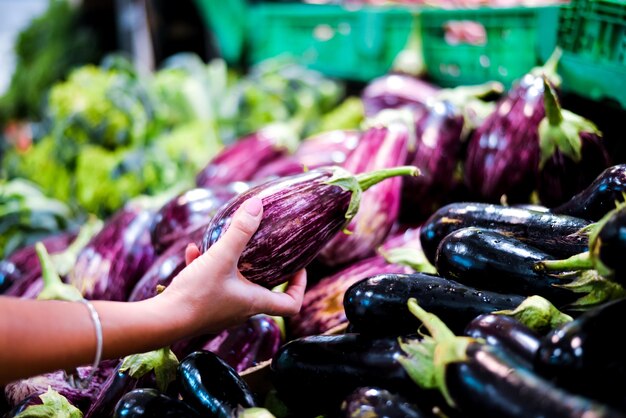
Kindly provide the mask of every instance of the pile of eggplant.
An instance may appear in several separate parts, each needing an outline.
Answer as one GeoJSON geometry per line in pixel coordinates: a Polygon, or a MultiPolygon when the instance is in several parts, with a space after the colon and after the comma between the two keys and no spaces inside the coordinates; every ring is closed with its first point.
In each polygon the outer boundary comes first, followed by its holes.
{"type": "MultiPolygon", "coordinates": [[[[294,418],[445,417],[626,417],[626,362],[612,339],[613,323],[626,309],[626,271],[620,262],[626,227],[626,164],[612,164],[594,123],[560,107],[557,53],[544,66],[532,70],[505,93],[498,82],[446,90],[406,75],[392,74],[375,80],[364,89],[362,98],[368,117],[359,130],[334,130],[298,139],[272,125],[228,145],[198,173],[195,186],[163,201],[132,200],[109,219],[85,224],[79,231],[47,237],[37,252],[34,244],[17,250],[0,262],[0,290],[3,295],[25,298],[58,293],[62,285],[72,285],[88,300],[138,301],[153,297],[185,267],[185,247],[192,242],[206,252],[227,229],[234,212],[247,199],[256,195],[263,200],[264,217],[238,262],[247,279],[271,289],[284,284],[298,269],[307,268],[309,282],[300,313],[288,319],[257,314],[238,327],[181,341],[158,350],[103,362],[86,388],[72,384],[64,370],[11,383],[4,388],[0,411],[9,418],[28,412],[41,415],[52,404],[84,417],[261,417],[294,418]]],[[[87,376],[90,367],[79,367],[75,377],[87,376]]]]}

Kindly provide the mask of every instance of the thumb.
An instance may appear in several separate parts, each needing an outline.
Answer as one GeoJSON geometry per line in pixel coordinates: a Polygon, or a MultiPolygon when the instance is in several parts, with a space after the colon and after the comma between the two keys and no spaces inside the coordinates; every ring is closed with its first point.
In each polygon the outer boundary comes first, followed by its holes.
{"type": "Polygon", "coordinates": [[[250,239],[254,234],[261,223],[263,211],[262,200],[257,197],[252,197],[244,202],[237,210],[234,214],[230,223],[226,231],[209,250],[219,255],[224,262],[232,264],[236,264],[238,260],[250,239]]]}

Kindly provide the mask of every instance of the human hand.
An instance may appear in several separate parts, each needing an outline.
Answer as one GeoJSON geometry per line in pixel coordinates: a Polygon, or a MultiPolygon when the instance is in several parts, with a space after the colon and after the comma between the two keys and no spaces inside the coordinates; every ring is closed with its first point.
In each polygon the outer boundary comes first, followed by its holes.
{"type": "Polygon", "coordinates": [[[191,244],[186,248],[186,266],[160,296],[170,302],[171,309],[180,310],[182,326],[187,327],[191,335],[203,334],[220,331],[243,322],[252,315],[263,313],[271,315],[288,316],[295,315],[300,309],[306,284],[306,270],[301,270],[291,279],[285,292],[274,292],[247,280],[239,271],[237,267],[238,261],[246,245],[260,224],[263,211],[261,199],[253,197],[242,204],[233,217],[230,225],[222,237],[202,255],[195,244],[191,244]]]}

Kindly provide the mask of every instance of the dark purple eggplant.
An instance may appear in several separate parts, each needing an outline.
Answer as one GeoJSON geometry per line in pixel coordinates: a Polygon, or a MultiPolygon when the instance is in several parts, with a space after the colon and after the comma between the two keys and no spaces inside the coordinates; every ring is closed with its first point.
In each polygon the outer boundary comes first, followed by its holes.
{"type": "Polygon", "coordinates": [[[505,195],[508,202],[527,202],[536,185],[540,152],[538,133],[538,127],[545,115],[543,100],[543,73],[554,74],[560,54],[555,54],[542,68],[533,70],[517,81],[504,97],[499,100],[495,111],[478,127],[469,140],[466,158],[464,164],[465,179],[468,187],[479,199],[491,202],[499,202],[505,195]]]}
{"type": "MultiPolygon", "coordinates": [[[[330,266],[344,265],[373,255],[377,247],[384,241],[398,217],[400,205],[402,178],[396,177],[381,183],[364,192],[362,196],[360,209],[347,226],[344,233],[337,234],[324,246],[319,255],[321,261],[330,266]]],[[[409,129],[404,122],[392,122],[371,128],[365,133],[356,149],[350,155],[344,164],[344,168],[353,173],[359,174],[363,172],[392,168],[403,164],[406,160],[409,137],[409,129]],[[373,131],[371,136],[369,131],[373,131]]]]}
{"type": "Polygon", "coordinates": [[[329,165],[342,165],[358,144],[362,135],[361,131],[357,130],[333,130],[314,135],[304,139],[293,154],[293,158],[308,169],[312,169],[329,165]]]}
{"type": "Polygon", "coordinates": [[[406,309],[406,301],[412,297],[418,299],[421,304],[443,318],[450,327],[460,333],[477,315],[502,310],[512,310],[519,306],[526,298],[516,294],[504,294],[476,289],[442,277],[425,273],[415,273],[411,274],[384,274],[370,277],[356,283],[346,291],[344,299],[344,309],[354,332],[383,335],[400,335],[417,331],[421,323],[406,309]]]}
{"type": "Polygon", "coordinates": [[[624,193],[626,193],[626,164],[619,164],[610,167],[601,172],[590,185],[561,205],[551,209],[553,213],[573,216],[592,221],[598,221],[610,211],[615,208],[615,202],[619,202],[624,201],[624,193]]]}
{"type": "Polygon", "coordinates": [[[178,368],[178,380],[182,399],[196,410],[205,416],[220,418],[232,418],[233,414],[239,407],[248,408],[256,406],[255,396],[241,376],[221,358],[212,352],[201,350],[190,354],[181,361],[178,368]]]}
{"type": "Polygon", "coordinates": [[[286,127],[279,125],[268,125],[263,129],[239,139],[226,147],[203,168],[196,176],[196,186],[201,187],[212,187],[220,185],[226,185],[233,182],[251,180],[260,168],[280,157],[289,153],[297,143],[297,136],[286,127]]]}
{"type": "Polygon", "coordinates": [[[626,397],[623,390],[626,384],[626,360],[623,354],[623,349],[616,341],[616,321],[621,321],[626,315],[626,298],[607,303],[584,312],[574,320],[555,329],[542,339],[535,358],[535,370],[564,388],[607,403],[622,410],[626,410],[626,397]]]}
{"type": "Polygon", "coordinates": [[[404,397],[398,394],[392,393],[387,390],[374,387],[363,387],[357,389],[349,395],[344,400],[341,405],[342,418],[370,418],[374,417],[403,418],[420,418],[431,417],[432,415],[423,411],[404,397]]]}
{"type": "Polygon", "coordinates": [[[464,415],[480,417],[523,418],[532,417],[570,418],[599,417],[623,417],[623,414],[601,403],[565,390],[537,374],[527,364],[498,347],[489,345],[482,340],[464,336],[458,337],[436,316],[420,307],[412,298],[409,302],[409,308],[424,325],[430,335],[425,337],[423,341],[415,339],[405,342],[402,347],[406,354],[399,359],[419,387],[426,389],[437,388],[443,393],[449,404],[464,415]]]}
{"type": "Polygon", "coordinates": [[[271,379],[280,396],[291,410],[306,412],[306,416],[314,416],[328,410],[336,410],[341,404],[342,400],[357,388],[365,386],[375,386],[407,396],[416,402],[432,402],[439,399],[435,391],[421,392],[398,361],[401,350],[398,336],[390,337],[373,338],[353,333],[337,335],[321,335],[304,337],[292,340],[283,346],[273,359],[271,365],[271,379]]]}
{"type": "Polygon", "coordinates": [[[544,77],[544,105],[546,116],[539,125],[539,140],[541,152],[541,157],[539,165],[538,194],[540,201],[547,206],[552,207],[562,204],[584,189],[601,173],[610,165],[609,155],[602,140],[602,134],[592,122],[580,116],[561,108],[555,91],[548,79],[544,77]]]}
{"type": "Polygon", "coordinates": [[[254,196],[261,198],[264,206],[263,218],[259,227],[244,250],[239,260],[239,270],[249,280],[269,288],[288,280],[291,276],[311,262],[328,242],[348,224],[358,211],[361,195],[363,191],[385,179],[401,175],[416,175],[416,167],[400,167],[354,175],[339,167],[326,167],[316,169],[305,173],[274,180],[255,187],[237,196],[228,203],[214,216],[205,233],[201,251],[205,251],[218,240],[228,227],[233,214],[244,201],[254,196]]]}
{"type": "MultiPolygon", "coordinates": [[[[15,251],[4,260],[0,261],[0,293],[9,296],[21,297],[30,286],[41,277],[41,267],[36,254],[35,243],[15,251]]],[[[76,232],[66,232],[41,240],[49,253],[58,253],[68,248],[71,243],[76,237],[76,232]]]]}
{"type": "Polygon", "coordinates": [[[429,99],[434,96],[440,88],[428,82],[412,76],[401,74],[388,74],[377,78],[368,83],[363,90],[361,96],[365,109],[366,116],[372,116],[384,109],[391,109],[403,107],[408,107],[421,109],[425,107],[429,99]]]}
{"type": "Polygon", "coordinates": [[[266,315],[260,314],[251,317],[242,325],[225,330],[208,340],[201,349],[215,353],[238,373],[257,365],[262,362],[271,359],[283,343],[283,338],[281,328],[274,318],[266,315]]]}
{"type": "MultiPolygon", "coordinates": [[[[164,394],[155,389],[147,388],[143,388],[133,390],[124,395],[116,406],[113,417],[116,418],[199,418],[203,416],[194,410],[184,402],[164,394]]],[[[214,417],[212,416],[205,416],[208,418],[214,417]]]]}
{"type": "Polygon", "coordinates": [[[102,385],[99,393],[90,406],[85,414],[85,418],[97,418],[112,417],[116,406],[122,397],[127,393],[137,388],[138,380],[131,377],[128,371],[120,371],[119,369],[122,364],[121,360],[116,368],[102,385]]]}
{"type": "Polygon", "coordinates": [[[458,202],[449,204],[441,208],[431,215],[421,228],[421,242],[425,255],[433,265],[435,261],[437,248],[444,237],[454,231],[466,227],[476,227],[497,230],[556,257],[567,257],[588,250],[588,236],[581,231],[591,223],[582,219],[569,216],[535,211],[522,208],[504,206],[473,202],[458,202]]]}
{"type": "Polygon", "coordinates": [[[522,242],[515,238],[507,236],[497,231],[483,228],[468,227],[450,233],[440,242],[436,255],[435,265],[439,274],[457,281],[465,285],[496,292],[519,294],[524,296],[539,295],[549,300],[560,308],[576,301],[581,295],[561,286],[573,283],[576,277],[572,275],[553,274],[544,270],[536,270],[536,263],[553,259],[550,255],[522,242]]]}
{"type": "Polygon", "coordinates": [[[517,319],[508,315],[492,314],[481,314],[467,324],[463,334],[475,339],[483,339],[487,344],[499,347],[517,356],[532,366],[537,352],[541,342],[542,335],[525,325],[517,319]]]}
{"type": "Polygon", "coordinates": [[[211,218],[219,208],[234,196],[247,190],[250,186],[242,181],[229,184],[207,188],[196,188],[183,192],[172,199],[157,211],[150,228],[151,240],[156,252],[160,255],[171,245],[180,238],[185,238],[198,228],[205,228],[211,218]]]}
{"type": "Polygon", "coordinates": [[[150,228],[154,215],[153,211],[143,209],[137,206],[127,205],[106,222],[102,230],[92,238],[85,248],[79,253],[74,267],[68,276],[68,282],[78,288],[83,294],[85,298],[92,300],[104,300],[125,301],[135,285],[157,257],[151,241],[150,228]]]}

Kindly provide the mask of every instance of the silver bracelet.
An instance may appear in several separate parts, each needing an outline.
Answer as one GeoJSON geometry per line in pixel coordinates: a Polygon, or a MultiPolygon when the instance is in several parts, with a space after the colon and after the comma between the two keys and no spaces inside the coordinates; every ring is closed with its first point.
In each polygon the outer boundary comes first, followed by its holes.
{"type": "Polygon", "coordinates": [[[80,302],[84,304],[88,308],[90,312],[90,316],[95,328],[96,336],[96,352],[94,361],[90,372],[86,379],[87,384],[91,380],[96,372],[101,360],[103,348],[103,338],[102,325],[98,313],[92,303],[86,299],[81,299],[80,302]]]}

